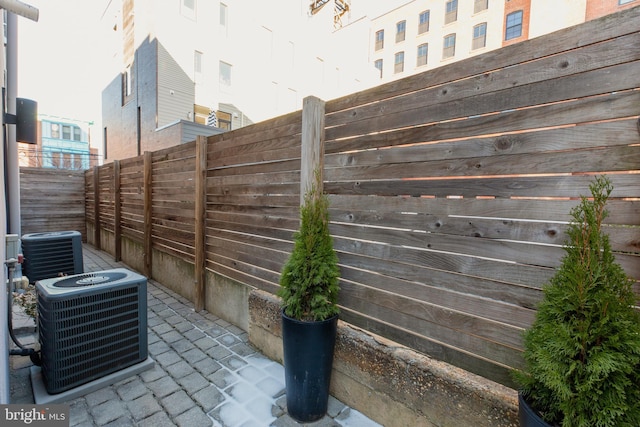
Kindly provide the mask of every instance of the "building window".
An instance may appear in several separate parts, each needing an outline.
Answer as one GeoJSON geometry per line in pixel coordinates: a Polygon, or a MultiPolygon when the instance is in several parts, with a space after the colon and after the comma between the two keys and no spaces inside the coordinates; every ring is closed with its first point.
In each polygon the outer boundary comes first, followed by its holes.
{"type": "Polygon", "coordinates": [[[522,28],[523,12],[524,11],[521,10],[508,14],[506,18],[506,23],[505,40],[513,39],[522,36],[522,28]]]}
{"type": "Polygon", "coordinates": [[[74,141],[81,141],[81,130],[79,127],[75,126],[73,128],[73,137],[74,141]]]}
{"type": "Polygon", "coordinates": [[[457,20],[458,0],[448,0],[446,3],[445,24],[447,24],[453,22],[457,20]]]}
{"type": "Polygon", "coordinates": [[[315,81],[319,83],[323,83],[325,78],[325,62],[322,58],[318,57],[316,57],[316,63],[315,61],[316,66],[314,68],[313,73],[315,76],[315,81]]]}
{"type": "Polygon", "coordinates": [[[406,21],[401,21],[396,24],[396,43],[401,42],[405,40],[406,32],[406,21]]]}
{"type": "Polygon", "coordinates": [[[203,56],[202,52],[196,51],[194,51],[194,70],[196,74],[198,74],[202,73],[202,56],[203,56]]]}
{"type": "Polygon", "coordinates": [[[202,52],[196,51],[194,51],[194,82],[198,84],[198,83],[202,83],[202,74],[203,56],[202,52]]]}
{"type": "Polygon", "coordinates": [[[285,108],[289,111],[294,111],[299,108],[298,105],[298,94],[296,90],[291,88],[288,88],[285,94],[286,99],[285,100],[285,108]]]}
{"type": "Polygon", "coordinates": [[[63,125],[62,128],[62,139],[67,140],[71,140],[71,126],[67,125],[63,125]]]}
{"type": "Polygon", "coordinates": [[[379,70],[379,75],[381,79],[383,76],[383,60],[381,59],[379,59],[374,62],[374,64],[375,68],[379,70]]]}
{"type": "Polygon", "coordinates": [[[427,10],[420,13],[419,18],[419,22],[418,33],[421,34],[428,32],[429,30],[430,11],[427,10]]]}
{"type": "Polygon", "coordinates": [[[417,66],[423,66],[427,64],[428,52],[428,44],[426,43],[422,44],[417,47],[417,66]]]}
{"type": "Polygon", "coordinates": [[[474,13],[478,13],[487,9],[488,7],[488,0],[475,0],[474,7],[474,13]]]}
{"type": "Polygon", "coordinates": [[[472,50],[482,48],[486,46],[486,31],[487,23],[482,23],[473,27],[473,33],[472,50]]]}
{"type": "Polygon", "coordinates": [[[450,34],[444,37],[443,50],[443,59],[454,57],[455,53],[456,34],[454,33],[455,34],[450,34]]]}
{"type": "Polygon", "coordinates": [[[295,69],[295,46],[294,42],[290,41],[288,43],[288,49],[287,53],[288,57],[288,61],[290,65],[290,70],[293,72],[295,69]]]}
{"type": "Polygon", "coordinates": [[[226,4],[220,3],[219,12],[220,13],[219,22],[221,27],[227,27],[228,17],[228,8],[226,4]]]}
{"type": "Polygon", "coordinates": [[[125,71],[126,84],[125,89],[125,95],[129,97],[132,93],[132,77],[131,68],[127,67],[125,71]]]}
{"type": "Polygon", "coordinates": [[[107,127],[104,127],[103,130],[103,151],[104,159],[106,160],[108,157],[108,142],[107,144],[108,138],[108,134],[107,127]]]}
{"type": "Polygon", "coordinates": [[[52,161],[51,163],[53,168],[58,168],[58,169],[62,168],[62,153],[58,152],[52,152],[52,161]]]}
{"type": "Polygon", "coordinates": [[[377,51],[383,49],[384,45],[384,30],[380,30],[375,33],[375,50],[377,51]]]}
{"type": "Polygon", "coordinates": [[[398,73],[403,72],[404,68],[404,52],[399,52],[395,54],[394,65],[394,73],[398,73]]]}
{"type": "Polygon", "coordinates": [[[73,169],[78,170],[82,170],[83,168],[83,162],[82,155],[80,154],[74,154],[73,156],[72,154],[73,168],[73,169]]]}
{"type": "Polygon", "coordinates": [[[133,90],[133,76],[132,71],[130,66],[125,69],[125,70],[122,74],[122,105],[125,105],[129,100],[132,94],[133,90]]]}
{"type": "Polygon", "coordinates": [[[225,130],[231,130],[232,128],[232,114],[218,110],[216,113],[218,121],[218,128],[225,130]]]}
{"type": "Polygon", "coordinates": [[[231,77],[232,67],[230,64],[220,61],[219,66],[219,80],[222,85],[227,86],[231,86],[231,77]]]}
{"type": "Polygon", "coordinates": [[[195,19],[196,15],[196,0],[182,0],[182,6],[181,11],[183,15],[183,16],[187,17],[191,19],[195,19]]]}
{"type": "Polygon", "coordinates": [[[55,138],[58,139],[60,138],[60,128],[58,124],[54,123],[52,124],[51,125],[51,138],[55,138]]]}
{"type": "Polygon", "coordinates": [[[273,31],[266,27],[262,26],[260,30],[260,34],[257,46],[259,58],[263,64],[268,64],[272,62],[273,54],[273,31]]]}

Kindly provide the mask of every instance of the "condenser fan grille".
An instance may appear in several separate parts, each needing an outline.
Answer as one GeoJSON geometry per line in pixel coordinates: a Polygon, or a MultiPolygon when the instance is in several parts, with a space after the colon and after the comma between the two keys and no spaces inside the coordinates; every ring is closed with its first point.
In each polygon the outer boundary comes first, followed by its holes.
{"type": "Polygon", "coordinates": [[[126,277],[126,273],[116,272],[103,272],[99,273],[91,273],[74,276],[59,280],[54,283],[54,287],[74,287],[91,286],[120,280],[126,277]]]}
{"type": "Polygon", "coordinates": [[[127,276],[126,272],[112,271],[92,274],[83,274],[57,280],[47,287],[64,289],[70,294],[60,297],[55,294],[47,295],[46,288],[38,284],[39,333],[42,356],[42,375],[48,392],[52,394],[61,392],[147,359],[146,280],[130,283],[110,285],[106,280],[99,286],[95,283],[83,284],[98,279],[121,280],[127,276]]]}

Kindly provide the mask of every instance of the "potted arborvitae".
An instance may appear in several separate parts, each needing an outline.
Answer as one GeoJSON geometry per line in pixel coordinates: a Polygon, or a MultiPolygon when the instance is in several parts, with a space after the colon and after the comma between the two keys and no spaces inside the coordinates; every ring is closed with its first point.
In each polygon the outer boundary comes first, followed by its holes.
{"type": "Polygon", "coordinates": [[[607,177],[597,177],[590,187],[592,198],[581,197],[581,203],[571,211],[572,221],[568,229],[568,239],[562,264],[550,281],[543,289],[544,293],[533,324],[524,334],[524,348],[525,370],[516,372],[516,380],[519,384],[520,422],[522,426],[556,426],[571,427],[620,426],[640,427],[640,316],[637,309],[637,300],[632,288],[633,282],[615,260],[608,237],[603,231],[603,223],[607,215],[605,204],[612,191],[612,184],[607,177]]]}
{"type": "Polygon", "coordinates": [[[339,273],[338,262],[329,228],[328,198],[314,185],[305,195],[303,204],[300,209],[300,228],[294,235],[294,248],[283,268],[278,295],[282,298],[282,326],[287,409],[290,416],[301,422],[313,421],[322,418],[326,414],[329,394],[329,389],[337,327],[338,310],[337,301],[339,286],[339,273]]]}

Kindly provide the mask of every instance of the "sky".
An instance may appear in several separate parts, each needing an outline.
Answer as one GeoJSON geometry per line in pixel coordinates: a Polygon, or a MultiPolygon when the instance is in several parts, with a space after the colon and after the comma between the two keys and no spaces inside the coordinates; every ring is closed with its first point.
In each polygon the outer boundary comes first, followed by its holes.
{"type": "MultiPolygon", "coordinates": [[[[101,92],[114,77],[105,75],[104,61],[108,61],[109,54],[101,44],[100,18],[109,0],[21,0],[39,9],[39,21],[34,22],[22,17],[18,17],[18,97],[32,99],[38,102],[38,114],[94,122],[92,130],[92,146],[101,147],[101,92]]],[[[352,0],[352,10],[374,17],[385,10],[407,2],[409,0],[352,0]]]]}
{"type": "Polygon", "coordinates": [[[90,0],[23,0],[39,10],[39,21],[35,22],[18,16],[18,97],[32,99],[38,102],[38,113],[99,123],[101,112],[101,92],[107,81],[100,65],[105,58],[100,49],[99,21],[102,11],[98,6],[106,3],[102,1],[90,0]]]}

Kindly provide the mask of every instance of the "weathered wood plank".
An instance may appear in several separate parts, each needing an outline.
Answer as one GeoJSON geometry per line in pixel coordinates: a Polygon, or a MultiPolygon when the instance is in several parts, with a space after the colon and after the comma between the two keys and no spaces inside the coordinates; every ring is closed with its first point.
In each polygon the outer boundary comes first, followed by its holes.
{"type": "Polygon", "coordinates": [[[421,110],[405,112],[388,119],[383,117],[375,120],[357,122],[358,129],[352,126],[327,128],[326,133],[326,141],[371,134],[377,132],[413,126],[426,126],[425,134],[430,141],[475,137],[485,135],[545,128],[570,124],[625,118],[637,114],[637,103],[639,102],[640,94],[633,89],[619,92],[569,100],[562,102],[523,109],[501,111],[493,114],[461,116],[459,120],[436,121],[432,119],[421,110]]]}
{"type": "Polygon", "coordinates": [[[282,171],[272,170],[264,170],[256,173],[240,174],[242,168],[236,168],[236,173],[222,174],[212,174],[207,179],[207,188],[208,192],[219,192],[223,187],[242,186],[253,186],[258,185],[263,186],[276,185],[299,184],[300,180],[299,161],[297,170],[286,170],[282,171]]]}
{"type": "Polygon", "coordinates": [[[341,285],[339,302],[345,306],[359,311],[364,314],[384,321],[400,328],[419,331],[426,337],[439,341],[481,357],[506,365],[513,363],[512,357],[522,351],[522,329],[441,307],[370,288],[345,283],[341,285]]]}
{"type": "Polygon", "coordinates": [[[491,239],[483,237],[435,233],[428,233],[377,227],[341,226],[333,223],[330,227],[332,234],[343,238],[375,242],[385,245],[394,245],[433,251],[454,253],[464,255],[497,259],[506,262],[512,262],[520,264],[529,264],[548,267],[557,267],[563,254],[561,247],[557,246],[534,244],[530,242],[520,242],[503,239],[491,239]]]}
{"type": "Polygon", "coordinates": [[[216,262],[207,260],[207,269],[215,272],[215,273],[247,285],[253,288],[261,289],[271,293],[275,293],[279,286],[268,280],[265,280],[259,277],[244,273],[244,271],[238,270],[233,264],[232,260],[223,259],[220,261],[227,261],[225,262],[216,262]]]}
{"type": "Polygon", "coordinates": [[[231,167],[226,166],[216,167],[209,167],[207,177],[242,175],[247,177],[247,179],[251,179],[250,176],[254,174],[266,174],[280,172],[284,172],[299,171],[300,165],[300,157],[291,159],[287,158],[276,161],[256,163],[245,163],[231,167]]]}
{"type": "Polygon", "coordinates": [[[635,47],[640,43],[640,32],[635,34],[584,48],[585,52],[572,52],[568,55],[554,56],[507,69],[498,70],[467,80],[461,80],[444,85],[425,89],[403,96],[336,113],[327,117],[328,126],[349,126],[350,130],[373,125],[373,121],[388,120],[389,124],[396,121],[395,116],[414,110],[422,112],[424,117],[433,122],[455,118],[489,113],[582,97],[638,87],[638,78],[633,76],[632,69],[637,68],[640,55],[635,47]]]}
{"type": "MultiPolygon", "coordinates": [[[[290,253],[294,245],[292,241],[284,241],[263,236],[257,235],[249,235],[230,231],[211,228],[208,227],[208,232],[206,238],[207,251],[211,247],[215,247],[216,243],[222,241],[237,242],[248,247],[261,247],[274,250],[283,253],[290,253]]],[[[221,245],[220,250],[224,253],[225,247],[221,245]]]]}
{"type": "Polygon", "coordinates": [[[571,125],[565,127],[495,135],[484,137],[475,137],[430,143],[426,129],[422,127],[405,129],[379,134],[361,136],[342,141],[327,142],[326,148],[327,154],[325,164],[326,168],[412,161],[459,159],[474,157],[488,157],[503,154],[522,154],[552,152],[561,153],[565,151],[606,146],[627,145],[636,143],[638,139],[636,118],[613,121],[571,125]],[[373,150],[373,148],[388,148],[402,144],[402,149],[392,150],[373,150]]]}
{"type": "MultiPolygon", "coordinates": [[[[434,273],[434,277],[427,276],[420,282],[354,268],[341,262],[340,270],[340,277],[345,281],[359,285],[377,289],[395,295],[399,295],[481,317],[522,328],[530,326],[533,320],[535,312],[533,308],[539,301],[541,297],[541,291],[537,289],[518,286],[438,271],[434,273]]],[[[346,260],[345,256],[339,258],[342,261],[346,260]]]]}
{"type": "MultiPolygon", "coordinates": [[[[428,279],[429,285],[451,288],[456,285],[459,291],[474,294],[480,292],[489,297],[498,285],[496,283],[539,289],[554,273],[553,268],[502,262],[498,260],[398,247],[357,241],[352,243],[335,237],[334,242],[340,260],[348,266],[420,283],[428,279]],[[478,286],[485,286],[487,290],[473,288],[475,279],[479,279],[478,286]],[[465,276],[464,280],[451,274],[465,276]]],[[[528,304],[523,306],[533,308],[528,304]]]]}
{"type": "MultiPolygon", "coordinates": [[[[351,309],[344,307],[340,315],[342,320],[380,335],[413,349],[471,372],[515,388],[511,375],[512,367],[479,357],[452,347],[443,342],[432,340],[424,336],[405,329],[398,328],[393,325],[363,314],[356,309],[351,309]]],[[[518,363],[522,358],[515,353],[511,361],[518,363]]]]}
{"type": "MultiPolygon", "coordinates": [[[[569,175],[563,174],[554,176],[513,176],[496,178],[490,177],[474,177],[470,179],[432,179],[329,182],[325,183],[325,190],[329,193],[388,196],[406,195],[416,197],[426,196],[445,197],[455,196],[468,198],[481,197],[511,198],[515,197],[524,198],[540,198],[544,197],[567,198],[590,194],[589,185],[593,181],[593,176],[585,175],[569,175]]],[[[638,197],[637,176],[632,175],[610,175],[614,187],[611,197],[638,197]]]]}
{"type": "Polygon", "coordinates": [[[246,196],[242,195],[237,196],[233,195],[216,196],[214,195],[207,195],[207,203],[208,209],[213,209],[212,205],[224,205],[228,204],[235,205],[258,206],[278,208],[279,207],[293,207],[298,206],[299,200],[298,194],[274,195],[264,195],[260,194],[252,195],[250,194],[246,196]]]}
{"type": "Polygon", "coordinates": [[[238,185],[214,185],[207,188],[207,194],[213,196],[238,195],[260,195],[297,194],[299,191],[299,181],[285,183],[281,183],[276,180],[271,179],[267,176],[258,176],[255,183],[242,183],[238,185]]]}
{"type": "Polygon", "coordinates": [[[523,173],[522,164],[528,164],[527,174],[557,174],[586,171],[591,173],[602,172],[612,172],[633,170],[640,166],[640,145],[624,146],[567,151],[560,155],[555,152],[535,154],[535,153],[499,155],[488,157],[474,157],[459,159],[394,162],[387,162],[368,165],[348,166],[326,170],[326,178],[330,181],[347,181],[377,179],[401,179],[435,177],[451,177],[456,176],[468,178],[475,176],[482,177],[486,176],[517,175],[523,173]],[[574,169],[579,166],[580,170],[574,169]]]}
{"type": "Polygon", "coordinates": [[[208,243],[207,248],[210,260],[221,256],[232,259],[238,262],[257,267],[265,271],[269,271],[268,275],[276,284],[279,280],[279,276],[288,254],[284,252],[265,247],[242,243],[237,240],[217,239],[211,239],[208,243]]]}
{"type": "MultiPolygon", "coordinates": [[[[423,226],[425,230],[436,230],[445,226],[450,217],[471,218],[492,218],[498,220],[553,221],[562,222],[571,221],[570,210],[579,204],[579,200],[561,199],[552,200],[548,199],[478,199],[474,198],[460,199],[441,199],[403,196],[385,196],[375,197],[367,195],[341,195],[333,194],[329,196],[330,202],[330,214],[336,211],[350,212],[343,219],[338,212],[331,216],[332,221],[345,222],[350,222],[348,216],[364,211],[372,211],[383,217],[386,215],[399,213],[427,215],[429,224],[423,226]]],[[[606,220],[605,224],[632,225],[640,225],[640,201],[610,199],[607,204],[609,215],[606,220]]]]}
{"type": "Polygon", "coordinates": [[[221,157],[226,157],[231,153],[235,153],[238,148],[244,145],[249,145],[261,141],[266,141],[283,137],[294,136],[299,136],[301,132],[301,111],[297,111],[283,116],[278,117],[228,132],[208,137],[208,154],[213,153],[220,153],[221,157]]]}

